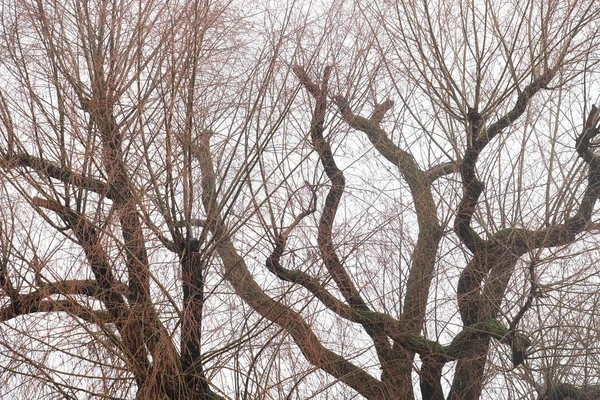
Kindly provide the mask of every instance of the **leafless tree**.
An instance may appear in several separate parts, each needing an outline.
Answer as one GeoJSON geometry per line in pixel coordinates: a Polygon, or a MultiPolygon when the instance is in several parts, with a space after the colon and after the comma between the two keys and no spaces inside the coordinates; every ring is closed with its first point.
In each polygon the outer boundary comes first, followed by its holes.
{"type": "Polygon", "coordinates": [[[58,0],[2,0],[0,46],[0,291],[2,394],[25,397],[179,399],[269,398],[466,399],[491,398],[594,398],[599,388],[598,308],[600,303],[596,201],[600,195],[600,157],[597,151],[599,86],[600,6],[591,2],[537,1],[470,1],[292,2],[281,8],[262,2],[58,0]]]}

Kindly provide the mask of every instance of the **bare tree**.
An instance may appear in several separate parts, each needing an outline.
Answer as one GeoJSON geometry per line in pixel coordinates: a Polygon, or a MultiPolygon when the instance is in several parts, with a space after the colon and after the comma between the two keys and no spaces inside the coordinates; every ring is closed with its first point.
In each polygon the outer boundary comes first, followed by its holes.
{"type": "Polygon", "coordinates": [[[28,397],[185,398],[294,398],[441,399],[594,397],[598,386],[598,251],[596,202],[600,195],[597,108],[600,6],[581,2],[456,2],[449,1],[335,2],[318,6],[298,1],[274,10],[262,2],[63,1],[5,0],[2,4],[0,59],[0,196],[1,393],[28,397]]]}

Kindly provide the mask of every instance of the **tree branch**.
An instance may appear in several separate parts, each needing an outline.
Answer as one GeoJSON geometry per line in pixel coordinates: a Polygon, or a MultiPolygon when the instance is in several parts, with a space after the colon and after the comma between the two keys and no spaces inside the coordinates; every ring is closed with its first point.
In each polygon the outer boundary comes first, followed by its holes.
{"type": "Polygon", "coordinates": [[[380,382],[372,376],[344,358],[323,346],[308,324],[304,321],[300,315],[288,307],[270,298],[260,287],[252,277],[243,258],[239,254],[233,243],[229,232],[220,216],[216,191],[216,180],[210,148],[210,133],[205,133],[200,136],[200,142],[198,158],[202,175],[202,198],[207,217],[206,225],[213,233],[212,239],[218,254],[223,263],[225,279],[231,284],[238,295],[250,306],[263,317],[277,324],[290,334],[308,361],[316,367],[321,369],[348,385],[369,399],[379,399],[384,392],[380,382]]]}
{"type": "MultiPolygon", "coordinates": [[[[410,332],[419,333],[423,323],[428,295],[434,268],[438,245],[442,237],[442,233],[437,216],[437,208],[432,195],[429,176],[424,172],[420,168],[412,155],[395,144],[379,125],[384,113],[393,107],[393,102],[389,100],[377,106],[369,119],[353,114],[346,99],[336,95],[334,99],[345,122],[351,127],[364,132],[379,153],[396,166],[408,184],[415,203],[419,227],[419,234],[413,254],[413,264],[409,275],[402,321],[408,325],[410,332]]],[[[448,171],[447,167],[442,167],[437,173],[448,171]]]]}
{"type": "MultiPolygon", "coordinates": [[[[138,379],[143,379],[147,372],[150,364],[145,351],[141,351],[144,347],[143,339],[140,335],[139,319],[132,317],[129,307],[120,293],[115,290],[112,268],[107,254],[102,244],[95,228],[84,216],[55,201],[34,197],[33,206],[50,210],[59,215],[73,231],[83,249],[91,268],[100,291],[99,295],[121,334],[130,353],[131,361],[138,379]]],[[[128,291],[132,289],[128,285],[128,291]]]]}
{"type": "Polygon", "coordinates": [[[83,295],[92,297],[101,298],[103,290],[99,287],[95,281],[87,280],[68,280],[54,283],[47,283],[43,285],[38,290],[25,294],[20,294],[11,298],[11,302],[0,309],[0,321],[7,321],[18,316],[41,312],[45,313],[60,312],[66,312],[92,323],[113,323],[115,320],[110,312],[106,311],[95,310],[77,303],[74,299],[60,300],[50,299],[49,296],[58,294],[67,296],[72,295],[83,295]]]}
{"type": "Polygon", "coordinates": [[[58,180],[66,184],[71,184],[81,189],[86,189],[107,197],[108,199],[112,199],[113,195],[110,190],[109,186],[101,180],[87,177],[82,174],[75,172],[70,169],[46,160],[42,158],[36,157],[23,153],[10,156],[6,156],[0,159],[0,167],[4,169],[13,169],[18,167],[29,168],[44,176],[58,180]]]}

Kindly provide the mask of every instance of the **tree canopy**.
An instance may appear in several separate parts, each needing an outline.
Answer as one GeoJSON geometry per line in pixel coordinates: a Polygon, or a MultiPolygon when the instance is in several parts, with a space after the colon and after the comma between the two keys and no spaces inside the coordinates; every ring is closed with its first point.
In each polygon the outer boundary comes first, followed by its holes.
{"type": "Polygon", "coordinates": [[[250,399],[532,399],[595,398],[600,391],[599,228],[600,167],[598,109],[600,102],[600,6],[595,2],[554,1],[289,1],[285,5],[264,1],[1,0],[0,17],[0,395],[27,398],[250,399]]]}

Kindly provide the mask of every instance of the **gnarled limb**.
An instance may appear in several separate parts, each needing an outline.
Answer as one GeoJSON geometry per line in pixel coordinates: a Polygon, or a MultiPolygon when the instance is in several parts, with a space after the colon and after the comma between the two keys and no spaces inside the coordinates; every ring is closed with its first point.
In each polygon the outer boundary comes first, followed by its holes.
{"type": "MultiPolygon", "coordinates": [[[[466,326],[497,317],[509,281],[519,257],[532,249],[555,247],[572,243],[590,221],[593,208],[600,195],[600,159],[589,150],[590,129],[584,126],[584,131],[577,141],[577,150],[580,156],[589,166],[587,183],[581,203],[572,217],[566,219],[564,223],[537,230],[515,229],[506,229],[498,232],[482,246],[468,247],[476,252],[459,279],[457,292],[459,308],[463,322],[466,326]]],[[[486,359],[489,337],[477,339],[470,346],[476,349],[473,357],[459,360],[455,377],[449,398],[477,398],[481,391],[481,377],[486,359]]],[[[524,347],[528,347],[527,342],[515,335],[516,340],[512,343],[513,362],[516,366],[521,363],[526,355],[524,347]]],[[[531,86],[527,95],[520,96],[518,102],[522,102],[528,99],[535,89],[540,87],[538,82],[537,86],[531,86]]],[[[515,116],[524,105],[519,103],[511,112],[511,118],[515,116]]],[[[462,237],[464,243],[468,245],[468,240],[462,237]]],[[[503,126],[502,124],[492,126],[503,126]]]]}
{"type": "MultiPolygon", "coordinates": [[[[311,135],[313,146],[318,154],[332,185],[326,199],[322,215],[319,224],[318,242],[325,265],[344,297],[351,307],[364,311],[371,310],[362,298],[338,257],[332,239],[332,229],[335,216],[345,185],[345,179],[343,173],[336,165],[329,142],[323,137],[328,94],[328,82],[331,68],[326,66],[321,85],[312,82],[302,67],[294,66],[294,72],[304,86],[316,99],[316,103],[311,124],[311,135]]],[[[390,386],[389,390],[398,392],[398,396],[404,396],[409,399],[412,395],[412,387],[407,380],[408,374],[397,372],[410,370],[410,363],[406,360],[412,358],[405,356],[399,348],[390,345],[388,339],[384,333],[382,326],[370,324],[362,324],[365,330],[373,340],[383,371],[382,380],[390,386]]],[[[386,112],[393,106],[393,102],[389,101],[377,107],[371,118],[379,123],[386,112]]],[[[416,318],[407,318],[408,324],[414,324],[416,318]]],[[[422,320],[418,320],[418,325],[420,330],[422,320]]],[[[413,288],[417,285],[413,283],[413,288]]]]}
{"type": "MultiPolygon", "coordinates": [[[[364,132],[377,151],[398,168],[402,176],[407,182],[414,200],[419,228],[419,234],[412,258],[413,263],[408,280],[402,320],[410,332],[420,332],[425,314],[427,298],[431,282],[437,249],[442,236],[441,228],[437,216],[437,209],[431,190],[431,180],[420,168],[412,155],[395,144],[380,126],[383,114],[393,106],[393,102],[389,100],[377,106],[369,119],[354,114],[351,110],[347,100],[340,96],[334,98],[344,120],[350,127],[364,132]]],[[[436,174],[451,172],[453,169],[445,167],[436,168],[436,174]]]]}
{"type": "Polygon", "coordinates": [[[205,132],[200,138],[198,160],[200,164],[202,176],[202,197],[207,217],[206,226],[213,234],[212,238],[217,252],[223,264],[225,278],[233,287],[238,295],[260,315],[285,329],[292,337],[307,360],[316,367],[321,369],[348,385],[369,399],[385,399],[385,389],[378,380],[363,370],[334,352],[323,346],[308,324],[304,321],[300,315],[288,307],[272,299],[263,291],[250,274],[244,259],[240,255],[234,245],[230,233],[220,215],[216,189],[216,180],[210,148],[210,132],[205,132]]]}
{"type": "MultiPolygon", "coordinates": [[[[388,100],[376,106],[369,119],[354,114],[350,108],[347,99],[335,95],[334,100],[340,111],[343,119],[349,126],[364,133],[379,153],[396,166],[410,188],[415,205],[419,230],[418,238],[412,257],[412,265],[408,278],[401,323],[406,331],[415,334],[420,333],[424,321],[428,296],[434,269],[438,246],[442,236],[442,232],[437,215],[437,207],[433,199],[431,188],[432,179],[420,168],[412,155],[395,144],[380,125],[385,113],[393,107],[393,101],[388,100]]],[[[395,363],[396,374],[404,376],[403,382],[400,378],[394,378],[399,386],[412,387],[407,379],[414,355],[409,352],[404,353],[399,344],[395,343],[393,349],[398,359],[395,363]]],[[[437,174],[449,172],[448,168],[439,168],[437,174]]]]}

